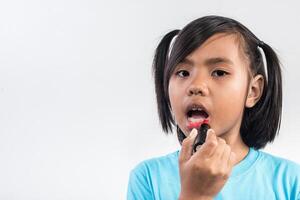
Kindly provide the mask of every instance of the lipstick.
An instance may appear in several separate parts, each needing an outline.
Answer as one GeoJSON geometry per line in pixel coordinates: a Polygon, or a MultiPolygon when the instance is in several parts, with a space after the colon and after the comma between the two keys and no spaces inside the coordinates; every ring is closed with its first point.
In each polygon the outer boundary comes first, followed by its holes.
{"type": "Polygon", "coordinates": [[[203,123],[208,124],[209,120],[208,119],[204,119],[203,121],[194,122],[190,122],[188,125],[188,128],[191,129],[195,128],[198,129],[203,123]]]}
{"type": "Polygon", "coordinates": [[[189,127],[192,126],[194,127],[192,128],[197,128],[198,132],[198,133],[195,139],[193,146],[193,152],[195,153],[197,151],[197,147],[200,145],[202,145],[205,141],[207,134],[207,132],[210,127],[208,123],[208,120],[206,119],[201,122],[193,123],[191,126],[191,123],[189,127]]]}

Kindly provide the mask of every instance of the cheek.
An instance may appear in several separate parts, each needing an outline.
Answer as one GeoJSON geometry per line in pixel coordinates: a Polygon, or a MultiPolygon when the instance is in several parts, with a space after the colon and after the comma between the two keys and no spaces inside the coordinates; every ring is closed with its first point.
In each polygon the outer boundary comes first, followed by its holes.
{"type": "Polygon", "coordinates": [[[171,106],[173,107],[175,106],[177,101],[178,101],[178,98],[180,95],[179,89],[174,82],[175,81],[170,81],[169,84],[169,88],[168,86],[169,91],[169,95],[171,106]]]}
{"type": "Polygon", "coordinates": [[[222,89],[218,90],[217,96],[216,96],[214,105],[219,105],[215,108],[222,111],[223,115],[230,115],[230,113],[243,111],[245,104],[245,99],[247,92],[247,83],[245,79],[236,79],[236,81],[234,81],[222,86],[221,85],[222,89]]]}
{"type": "Polygon", "coordinates": [[[174,101],[175,94],[173,89],[173,85],[172,82],[170,82],[168,87],[169,97],[171,105],[172,108],[174,106],[172,105],[174,101]]]}
{"type": "Polygon", "coordinates": [[[183,99],[182,88],[174,81],[175,82],[170,81],[168,89],[169,89],[169,95],[171,107],[172,111],[175,116],[175,117],[178,121],[181,117],[181,112],[180,114],[181,108],[181,104],[183,99]]]}

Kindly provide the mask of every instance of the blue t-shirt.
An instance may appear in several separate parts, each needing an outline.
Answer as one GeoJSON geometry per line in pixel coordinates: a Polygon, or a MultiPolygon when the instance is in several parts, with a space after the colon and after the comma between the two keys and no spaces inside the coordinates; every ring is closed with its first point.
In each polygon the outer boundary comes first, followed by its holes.
{"type": "MultiPolygon", "coordinates": [[[[271,200],[275,199],[282,200],[300,200],[300,165],[294,162],[251,148],[250,149],[246,157],[233,168],[230,177],[223,188],[214,199],[219,200],[223,199],[238,200],[271,200]]],[[[180,183],[178,161],[179,151],[160,157],[147,160],[140,163],[131,171],[128,185],[127,198],[129,200],[177,200],[180,192],[180,183]]]]}

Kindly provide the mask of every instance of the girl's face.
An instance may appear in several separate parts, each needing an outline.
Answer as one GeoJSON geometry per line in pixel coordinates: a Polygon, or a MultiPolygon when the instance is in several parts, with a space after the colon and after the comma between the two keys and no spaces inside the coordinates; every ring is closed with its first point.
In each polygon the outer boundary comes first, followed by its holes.
{"type": "Polygon", "coordinates": [[[173,115],[177,124],[187,137],[191,130],[187,125],[191,122],[200,121],[207,118],[211,127],[218,136],[226,137],[233,134],[239,137],[239,131],[242,119],[244,107],[247,106],[247,100],[249,84],[249,62],[244,54],[236,35],[232,34],[215,34],[206,41],[197,49],[185,58],[185,60],[177,65],[171,76],[169,84],[169,94],[171,105],[173,115]],[[199,111],[189,112],[193,105],[201,110],[205,110],[205,113],[199,111]]]}

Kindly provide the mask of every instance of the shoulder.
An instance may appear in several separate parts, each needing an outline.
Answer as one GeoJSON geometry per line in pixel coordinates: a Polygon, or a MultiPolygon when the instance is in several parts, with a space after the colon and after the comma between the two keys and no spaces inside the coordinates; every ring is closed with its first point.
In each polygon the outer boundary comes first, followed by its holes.
{"type": "Polygon", "coordinates": [[[136,174],[145,175],[151,173],[157,172],[157,170],[161,170],[165,168],[171,167],[175,165],[177,165],[179,151],[174,151],[176,152],[173,152],[163,156],[151,158],[152,159],[147,159],[139,163],[131,170],[131,174],[136,174]]]}
{"type": "Polygon", "coordinates": [[[178,167],[176,167],[178,160],[178,151],[171,153],[166,155],[145,160],[139,163],[131,170],[129,180],[127,194],[127,199],[147,199],[147,200],[151,199],[155,199],[155,194],[157,193],[157,189],[156,185],[162,188],[160,176],[162,178],[161,174],[164,174],[163,178],[169,175],[169,173],[174,173],[174,170],[178,170],[178,167]]]}
{"type": "Polygon", "coordinates": [[[263,151],[259,151],[260,158],[261,162],[262,162],[269,167],[271,167],[271,169],[275,168],[276,169],[280,168],[284,168],[284,169],[299,175],[300,177],[300,165],[294,161],[278,156],[274,155],[271,154],[263,151]]]}
{"type": "Polygon", "coordinates": [[[273,183],[277,183],[277,184],[281,183],[283,188],[293,188],[298,191],[299,194],[300,190],[300,165],[297,163],[291,160],[281,157],[270,154],[265,152],[259,151],[260,157],[259,156],[260,164],[259,166],[258,164],[259,170],[263,171],[263,175],[264,177],[269,176],[269,178],[273,180],[273,183]]]}

